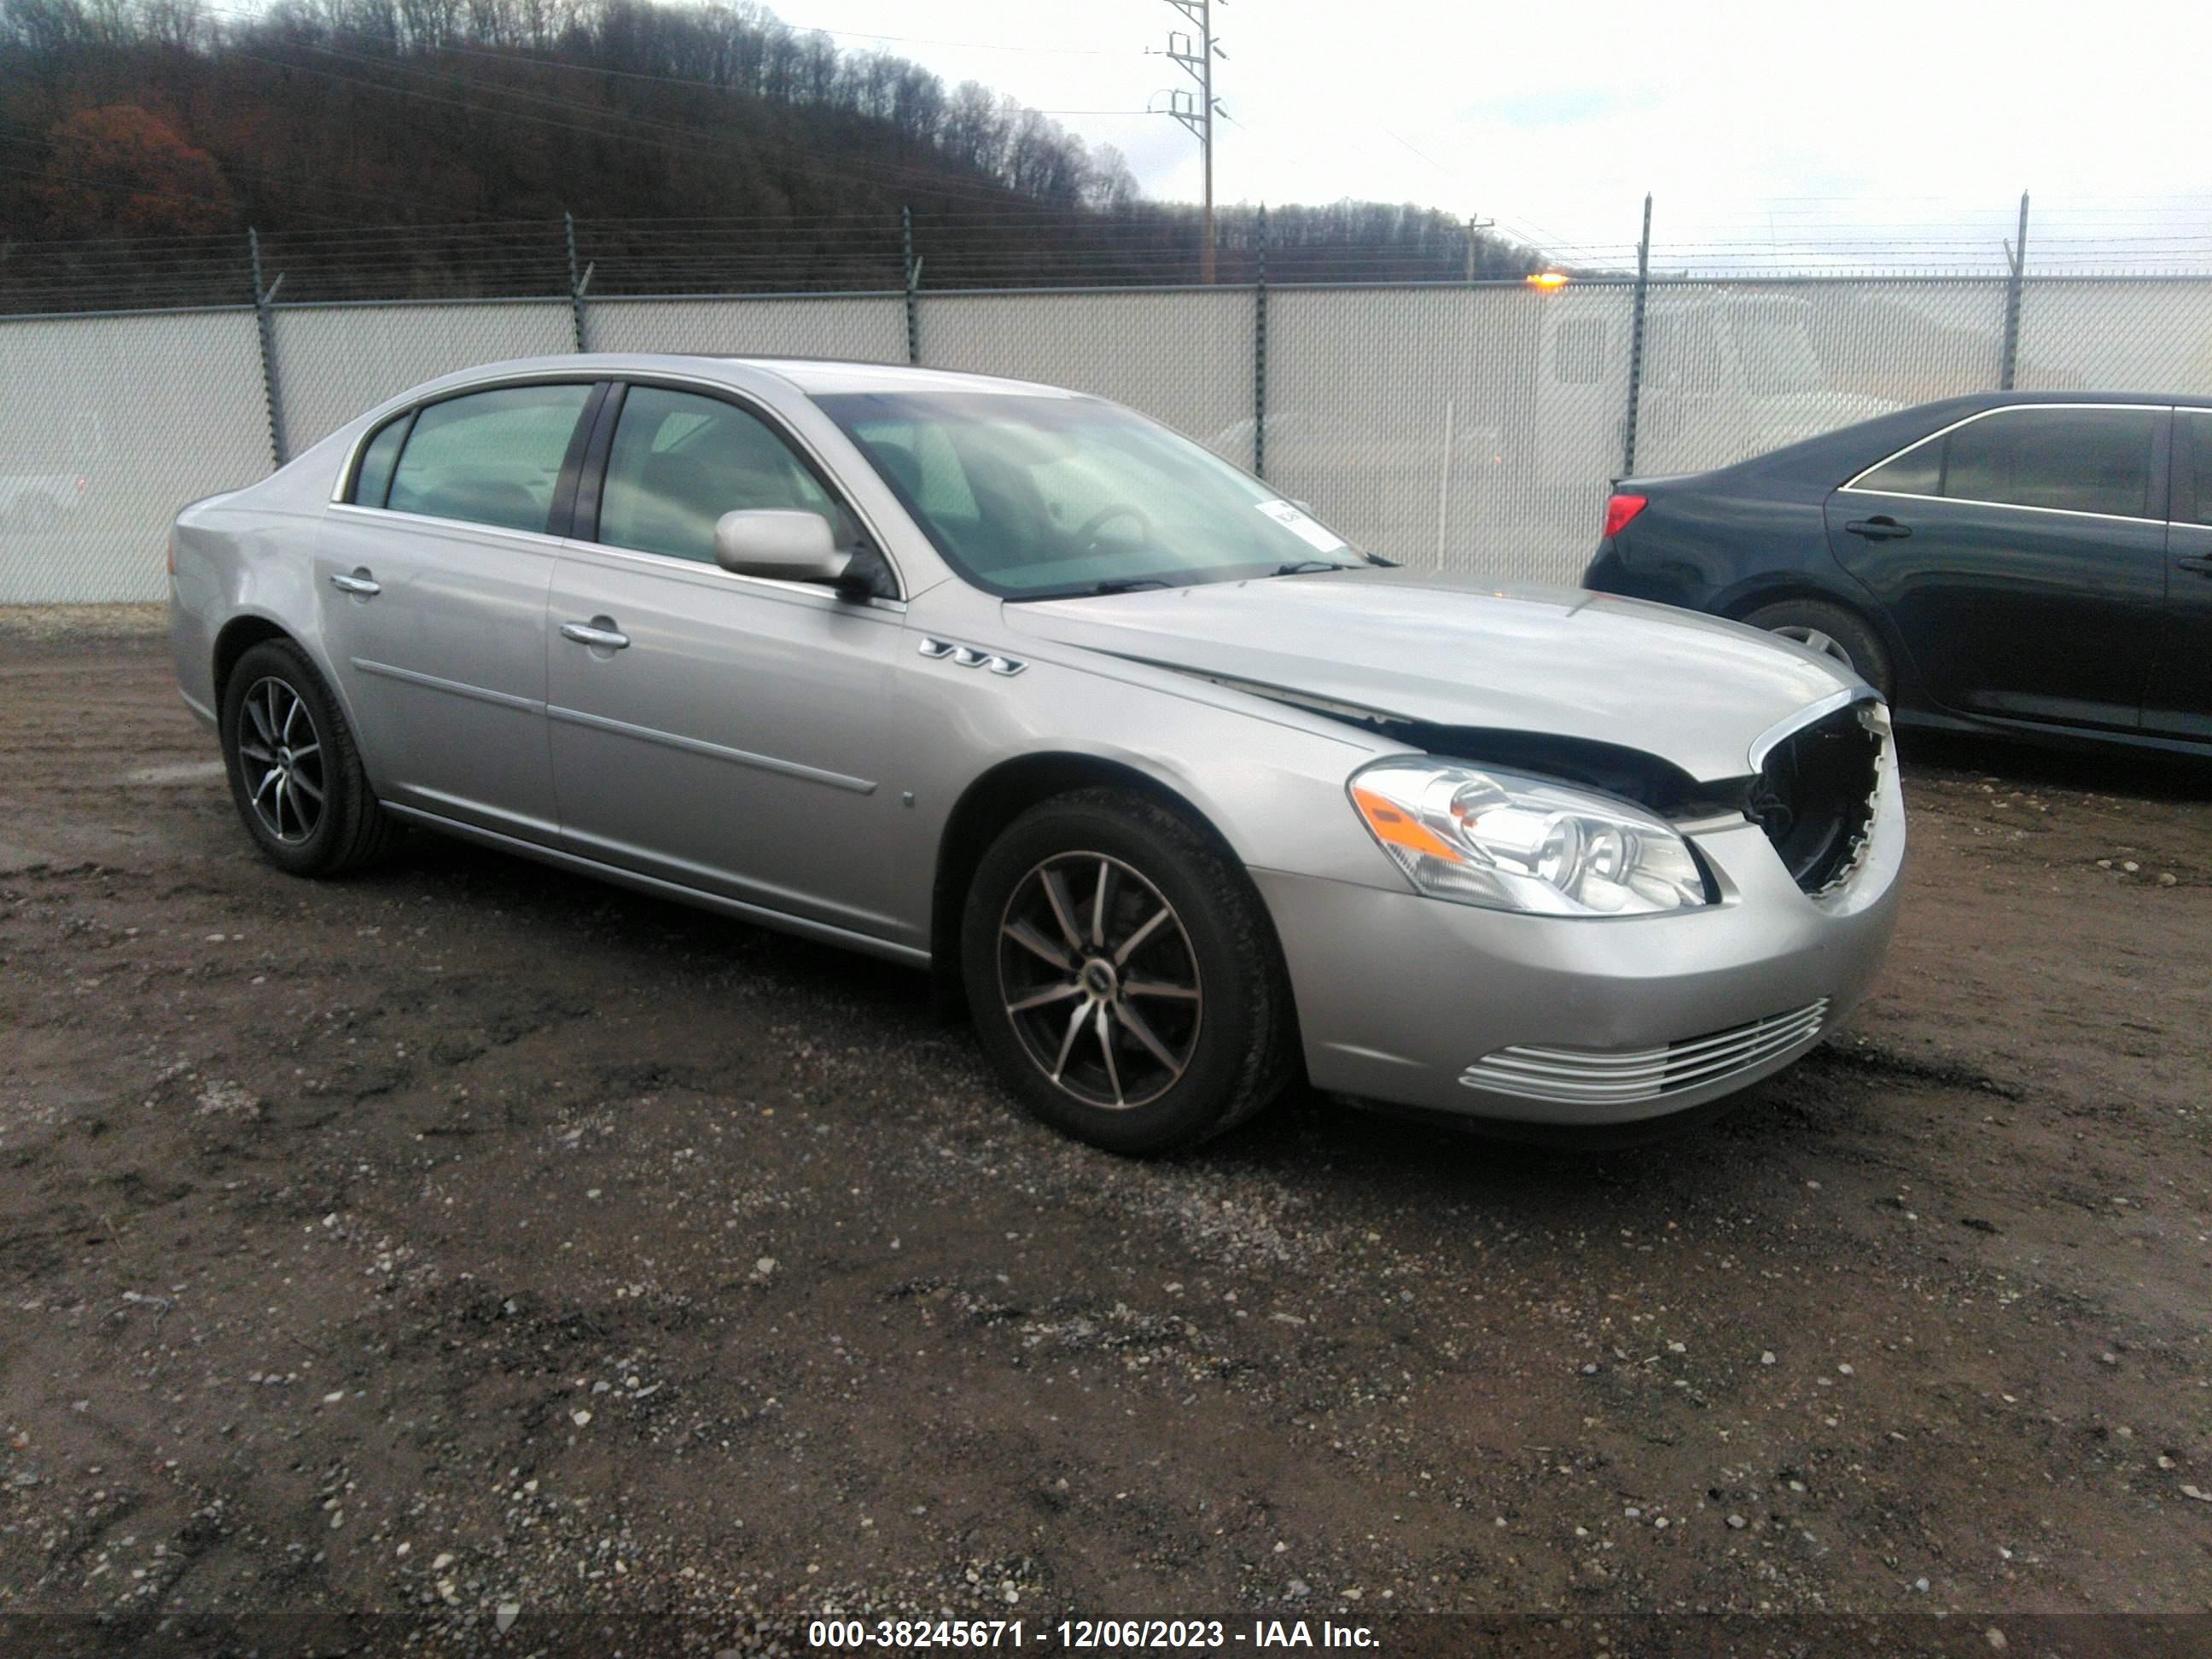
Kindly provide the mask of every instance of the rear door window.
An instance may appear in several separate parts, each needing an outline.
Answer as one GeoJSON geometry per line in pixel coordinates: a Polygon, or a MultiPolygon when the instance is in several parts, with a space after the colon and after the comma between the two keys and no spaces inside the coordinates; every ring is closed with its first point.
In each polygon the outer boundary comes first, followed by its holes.
{"type": "Polygon", "coordinates": [[[416,416],[391,479],[387,504],[392,509],[540,533],[546,531],[560,475],[591,384],[509,386],[454,398],[426,406],[416,416]]]}
{"type": "Polygon", "coordinates": [[[2154,442],[2162,410],[2154,409],[2047,407],[2007,410],[1967,423],[1947,434],[1942,494],[1950,499],[2127,517],[2148,517],[2154,442]]]}
{"type": "Polygon", "coordinates": [[[1852,482],[1854,490],[2128,517],[2155,517],[2152,496],[2156,435],[2164,410],[2157,408],[2046,406],[2007,410],[1974,419],[1907,449],[1852,482]]]}

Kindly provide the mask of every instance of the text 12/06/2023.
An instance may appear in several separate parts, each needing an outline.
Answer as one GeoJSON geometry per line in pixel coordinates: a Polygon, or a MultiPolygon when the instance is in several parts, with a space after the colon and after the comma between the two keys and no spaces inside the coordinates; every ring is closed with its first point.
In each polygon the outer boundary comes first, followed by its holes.
{"type": "Polygon", "coordinates": [[[1255,1620],[1242,1627],[1220,1620],[1075,1620],[1040,1626],[1017,1620],[872,1620],[824,1618],[808,1622],[807,1645],[817,1650],[866,1650],[896,1651],[1047,1647],[1073,1651],[1249,1649],[1258,1650],[1319,1649],[1373,1650],[1376,1634],[1367,1626],[1322,1620],[1255,1620]]]}

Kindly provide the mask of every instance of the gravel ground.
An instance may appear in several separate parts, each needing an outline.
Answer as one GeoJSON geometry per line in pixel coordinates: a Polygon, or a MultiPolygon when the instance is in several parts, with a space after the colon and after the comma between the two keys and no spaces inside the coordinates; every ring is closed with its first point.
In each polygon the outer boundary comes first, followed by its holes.
{"type": "Polygon", "coordinates": [[[2212,1368],[2206,1355],[2212,996],[2212,785],[2203,775],[1923,744],[1911,757],[1910,902],[1880,988],[1845,1031],[1720,1121],[1632,1154],[1524,1149],[1296,1098],[1198,1156],[1137,1165],[1072,1145],[1013,1115],[961,1030],[933,1024],[921,977],[421,836],[385,869],[332,886],[289,880],[254,856],[154,638],[112,636],[0,646],[0,1611],[120,1614],[367,1609],[423,1613],[443,1635],[490,1642],[502,1619],[676,1612],[741,1645],[756,1621],[832,1610],[1012,1617],[1335,1614],[1972,1613],[1958,1629],[2033,1613],[2212,1610],[2212,1368]]]}

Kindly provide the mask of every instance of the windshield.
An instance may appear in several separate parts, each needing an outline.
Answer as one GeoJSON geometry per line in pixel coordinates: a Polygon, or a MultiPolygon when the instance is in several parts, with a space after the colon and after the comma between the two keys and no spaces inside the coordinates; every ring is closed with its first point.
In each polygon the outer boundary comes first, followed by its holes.
{"type": "Polygon", "coordinates": [[[866,454],[955,570],[975,586],[1011,599],[1040,599],[1139,586],[1170,586],[1364,562],[1364,556],[1292,503],[1197,445],[1125,410],[1091,399],[984,392],[832,394],[817,400],[866,454]]]}

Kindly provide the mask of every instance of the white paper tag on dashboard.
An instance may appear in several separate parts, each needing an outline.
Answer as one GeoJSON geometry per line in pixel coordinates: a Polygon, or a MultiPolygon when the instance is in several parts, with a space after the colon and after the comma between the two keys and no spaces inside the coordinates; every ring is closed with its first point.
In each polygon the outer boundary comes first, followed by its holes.
{"type": "Polygon", "coordinates": [[[1289,530],[1319,551],[1330,552],[1348,548],[1347,543],[1287,500],[1278,499],[1257,503],[1257,510],[1289,530]]]}

